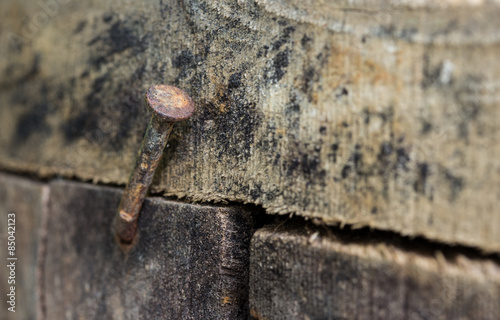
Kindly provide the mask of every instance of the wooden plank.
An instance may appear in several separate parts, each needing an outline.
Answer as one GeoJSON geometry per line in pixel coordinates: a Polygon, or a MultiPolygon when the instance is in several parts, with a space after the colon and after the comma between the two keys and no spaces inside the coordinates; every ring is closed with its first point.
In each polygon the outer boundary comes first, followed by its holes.
{"type": "Polygon", "coordinates": [[[500,252],[500,215],[496,207],[500,196],[499,127],[500,47],[498,38],[500,7],[496,1],[449,0],[445,1],[309,1],[285,0],[231,1],[197,0],[125,3],[119,0],[59,3],[50,15],[35,1],[4,1],[0,22],[2,39],[11,40],[11,46],[0,46],[1,106],[0,168],[32,172],[42,176],[59,175],[123,185],[128,177],[149,116],[141,104],[144,92],[153,83],[175,84],[191,94],[199,109],[191,121],[176,126],[153,189],[158,193],[199,201],[241,201],[261,205],[270,213],[299,215],[327,224],[349,224],[393,231],[404,235],[421,236],[440,241],[478,247],[482,250],[500,252]]]}
{"type": "Polygon", "coordinates": [[[250,308],[253,319],[466,319],[498,319],[500,315],[500,263],[482,258],[471,258],[458,253],[446,258],[441,252],[413,252],[382,243],[357,241],[353,242],[338,240],[334,237],[312,233],[268,229],[257,231],[252,239],[250,267],[250,308]]]}
{"type": "Polygon", "coordinates": [[[20,177],[0,173],[0,237],[0,260],[2,264],[2,269],[0,273],[0,294],[2,298],[2,304],[0,308],[0,318],[5,320],[14,319],[36,319],[43,316],[43,298],[41,294],[42,287],[40,266],[43,257],[44,217],[47,213],[47,205],[49,194],[48,187],[44,184],[20,177]],[[9,255],[8,237],[13,235],[15,238],[14,255],[9,255]],[[12,218],[8,213],[15,213],[15,230],[8,230],[8,218],[12,218]],[[13,292],[15,298],[14,303],[9,303],[13,292]],[[15,231],[15,234],[9,234],[8,231],[15,231]],[[8,258],[18,258],[15,260],[8,260],[8,258]]]}
{"type": "Polygon", "coordinates": [[[91,186],[84,184],[62,181],[51,183],[50,214],[45,268],[47,319],[245,319],[248,315],[248,266],[249,246],[252,224],[249,213],[239,208],[190,205],[151,198],[146,200],[139,221],[139,240],[127,255],[116,243],[111,224],[120,200],[121,191],[114,188],[91,186]]]}

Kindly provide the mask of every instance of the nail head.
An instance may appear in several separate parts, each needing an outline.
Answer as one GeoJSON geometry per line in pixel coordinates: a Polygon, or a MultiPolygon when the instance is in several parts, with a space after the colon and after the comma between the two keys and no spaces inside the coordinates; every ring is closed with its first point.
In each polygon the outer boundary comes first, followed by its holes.
{"type": "Polygon", "coordinates": [[[148,106],[156,115],[165,120],[171,122],[183,121],[190,118],[194,111],[194,103],[188,95],[188,94],[178,88],[167,85],[152,85],[146,93],[145,99],[148,106]]]}

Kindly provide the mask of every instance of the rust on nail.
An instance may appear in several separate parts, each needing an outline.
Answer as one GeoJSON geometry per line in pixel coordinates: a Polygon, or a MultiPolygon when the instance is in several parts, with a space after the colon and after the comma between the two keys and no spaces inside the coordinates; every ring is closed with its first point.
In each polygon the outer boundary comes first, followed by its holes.
{"type": "Polygon", "coordinates": [[[176,122],[188,119],[194,113],[194,104],[190,97],[185,92],[178,88],[166,85],[157,85],[151,87],[146,94],[146,103],[156,115],[170,122],[176,122]]]}
{"type": "Polygon", "coordinates": [[[194,113],[194,104],[190,97],[182,90],[172,86],[164,85],[155,85],[150,87],[146,94],[145,99],[146,104],[152,112],[152,116],[147,129],[141,146],[140,153],[137,159],[121,200],[115,220],[115,231],[121,242],[125,244],[130,244],[134,239],[137,229],[137,222],[144,199],[148,190],[174,123],[188,119],[194,113]]]}

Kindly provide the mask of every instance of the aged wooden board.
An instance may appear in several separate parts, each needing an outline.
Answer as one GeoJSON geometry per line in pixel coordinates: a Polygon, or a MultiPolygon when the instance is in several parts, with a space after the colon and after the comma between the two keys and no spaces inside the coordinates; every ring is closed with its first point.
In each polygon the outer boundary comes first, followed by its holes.
{"type": "Polygon", "coordinates": [[[1,298],[0,319],[36,319],[43,316],[43,304],[41,274],[43,269],[40,269],[43,256],[44,218],[47,214],[47,207],[49,191],[46,185],[20,177],[13,176],[0,173],[0,260],[2,266],[0,270],[0,294],[1,298]],[[9,255],[8,236],[15,236],[14,255],[9,255]],[[10,213],[15,213],[15,221],[14,230],[8,228],[10,213]],[[11,300],[12,293],[14,293],[15,299],[14,303],[6,303],[11,300]],[[9,261],[8,258],[17,258],[9,261]],[[15,235],[9,232],[15,231],[15,235]]]}
{"type": "Polygon", "coordinates": [[[301,215],[321,223],[366,226],[446,242],[478,247],[483,250],[500,252],[500,213],[496,207],[500,197],[500,107],[499,21],[500,7],[497,1],[450,0],[446,1],[328,1],[268,0],[249,1],[181,0],[128,2],[119,0],[78,2],[47,0],[49,9],[34,1],[2,1],[0,33],[4,45],[0,46],[0,128],[0,168],[32,172],[41,176],[56,175],[123,185],[128,177],[148,119],[141,97],[152,83],[171,83],[189,92],[199,108],[190,122],[177,125],[155,181],[154,191],[198,201],[240,201],[262,205],[269,213],[301,215]]]}
{"type": "Polygon", "coordinates": [[[447,258],[440,252],[428,254],[403,250],[388,244],[337,241],[332,237],[315,233],[306,234],[293,231],[277,231],[269,229],[257,231],[252,239],[250,266],[250,311],[254,319],[413,319],[500,319],[500,265],[490,260],[472,258],[459,254],[455,254],[447,258]]]}
{"type": "Polygon", "coordinates": [[[62,181],[51,183],[50,212],[45,270],[47,319],[246,319],[248,315],[248,270],[249,248],[252,226],[249,213],[234,207],[215,207],[183,204],[154,198],[146,200],[139,221],[139,238],[135,246],[126,254],[116,244],[111,224],[122,193],[116,189],[62,181]]]}

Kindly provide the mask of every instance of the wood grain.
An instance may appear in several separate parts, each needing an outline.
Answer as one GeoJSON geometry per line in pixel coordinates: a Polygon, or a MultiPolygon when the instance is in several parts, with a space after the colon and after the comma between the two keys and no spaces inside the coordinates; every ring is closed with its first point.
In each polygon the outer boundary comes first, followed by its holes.
{"type": "Polygon", "coordinates": [[[44,253],[45,223],[49,194],[49,190],[47,185],[26,178],[0,173],[0,247],[0,259],[2,263],[2,268],[0,274],[0,294],[3,298],[0,310],[0,318],[5,320],[16,319],[32,319],[43,318],[43,295],[42,266],[44,253]],[[15,213],[15,245],[14,256],[8,255],[8,237],[13,235],[8,233],[8,220],[8,216],[10,212],[15,213]],[[15,288],[15,313],[7,310],[14,305],[7,304],[10,299],[11,286],[15,288]],[[8,266],[12,261],[15,265],[15,270],[11,270],[8,266]],[[17,260],[7,260],[7,258],[17,258],[17,260]]]}
{"type": "Polygon", "coordinates": [[[312,232],[308,234],[303,231],[278,231],[271,228],[257,231],[252,240],[250,266],[250,311],[254,319],[481,319],[498,319],[500,315],[500,265],[496,262],[480,258],[472,258],[458,253],[449,258],[438,251],[431,254],[402,249],[386,243],[362,242],[343,242],[333,237],[312,232]]]}
{"type": "Polygon", "coordinates": [[[57,11],[41,24],[43,8],[29,0],[3,2],[0,35],[7,45],[0,47],[0,122],[2,127],[0,165],[5,170],[35,173],[40,176],[56,175],[123,185],[131,170],[148,118],[142,99],[147,88],[156,82],[175,85],[190,93],[198,106],[194,119],[176,127],[154,182],[153,191],[194,201],[234,201],[257,204],[274,214],[296,214],[327,225],[345,224],[388,230],[404,235],[421,236],[438,241],[476,247],[489,252],[500,252],[500,214],[496,207],[500,196],[499,63],[500,8],[497,1],[355,1],[306,1],[282,0],[234,1],[194,0],[128,3],[119,0],[72,2],[57,5],[57,11]]]}
{"type": "Polygon", "coordinates": [[[248,212],[237,207],[222,207],[202,206],[171,202],[156,198],[149,198],[145,201],[139,221],[137,243],[126,253],[117,245],[112,227],[112,223],[122,192],[112,188],[62,181],[51,183],[50,213],[45,271],[47,311],[47,319],[246,319],[248,315],[248,272],[249,244],[252,228],[252,221],[248,212]]]}

